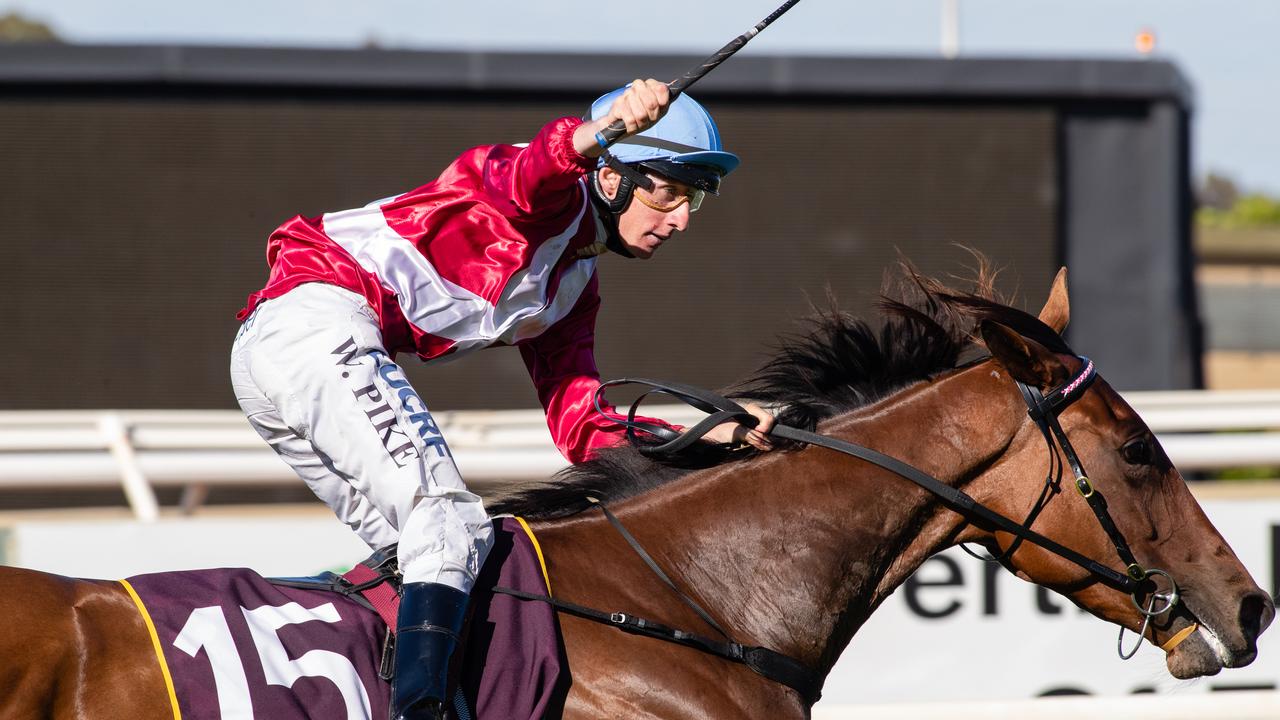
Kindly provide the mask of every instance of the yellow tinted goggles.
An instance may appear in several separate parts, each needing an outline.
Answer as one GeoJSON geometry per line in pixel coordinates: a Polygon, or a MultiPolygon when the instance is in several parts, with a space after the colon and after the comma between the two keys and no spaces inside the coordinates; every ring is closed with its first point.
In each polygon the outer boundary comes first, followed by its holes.
{"type": "Polygon", "coordinates": [[[666,213],[674,211],[687,202],[690,207],[690,212],[696,212],[700,207],[706,193],[702,190],[691,188],[686,189],[656,180],[652,190],[646,190],[640,187],[635,187],[633,196],[644,205],[652,209],[666,213]]]}

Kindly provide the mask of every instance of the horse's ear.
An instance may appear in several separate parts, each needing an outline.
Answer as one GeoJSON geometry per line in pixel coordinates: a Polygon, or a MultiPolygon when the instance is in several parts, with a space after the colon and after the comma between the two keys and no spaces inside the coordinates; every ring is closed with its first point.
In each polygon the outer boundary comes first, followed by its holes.
{"type": "Polygon", "coordinates": [[[1053,388],[1065,382],[1068,376],[1067,368],[1054,353],[1036,341],[1022,336],[1010,328],[992,320],[984,320],[980,325],[980,333],[987,347],[998,362],[1003,365],[1015,380],[1044,389],[1053,388]]]}
{"type": "Polygon", "coordinates": [[[1060,268],[1052,284],[1049,297],[1039,315],[1039,319],[1060,335],[1066,327],[1070,318],[1069,300],[1067,286],[1067,270],[1065,266],[1060,268]]]}

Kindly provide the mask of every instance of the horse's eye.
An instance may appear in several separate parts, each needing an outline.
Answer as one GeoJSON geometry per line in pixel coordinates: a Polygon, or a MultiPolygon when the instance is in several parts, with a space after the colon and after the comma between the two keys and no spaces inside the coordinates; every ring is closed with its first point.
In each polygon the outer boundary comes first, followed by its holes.
{"type": "Polygon", "coordinates": [[[1121,449],[1121,453],[1125,461],[1134,465],[1148,465],[1153,463],[1154,459],[1154,447],[1152,441],[1147,437],[1140,437],[1126,443],[1121,449]]]}

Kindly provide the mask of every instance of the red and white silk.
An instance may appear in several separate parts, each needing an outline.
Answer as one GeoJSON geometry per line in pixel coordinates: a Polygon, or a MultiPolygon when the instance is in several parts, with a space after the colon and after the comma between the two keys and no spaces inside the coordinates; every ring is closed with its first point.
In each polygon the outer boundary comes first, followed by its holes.
{"type": "Polygon", "coordinates": [[[600,381],[593,354],[595,320],[599,305],[595,256],[586,249],[604,240],[605,229],[588,198],[585,176],[596,164],[573,149],[572,134],[582,121],[566,117],[549,123],[527,146],[495,145],[467,149],[433,182],[406,193],[358,208],[311,218],[295,216],[270,235],[267,256],[271,269],[267,286],[252,295],[239,317],[243,319],[263,300],[280,297],[303,283],[328,283],[360,294],[374,313],[388,352],[414,352],[426,362],[495,345],[517,345],[535,384],[556,446],[572,463],[586,459],[594,450],[618,442],[620,429],[597,416],[590,400],[600,381]]]}

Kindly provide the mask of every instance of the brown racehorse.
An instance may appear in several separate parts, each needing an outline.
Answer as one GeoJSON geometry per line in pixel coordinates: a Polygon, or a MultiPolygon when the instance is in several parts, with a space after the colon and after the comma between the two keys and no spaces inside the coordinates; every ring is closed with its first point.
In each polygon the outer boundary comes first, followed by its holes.
{"type": "MultiPolygon", "coordinates": [[[[796,447],[761,455],[706,446],[676,460],[654,461],[627,447],[492,506],[494,512],[516,512],[534,521],[557,598],[605,610],[621,610],[710,637],[715,632],[665,586],[585,497],[601,498],[681,588],[739,642],[771,648],[824,675],[871,612],[930,555],[961,542],[975,543],[998,555],[1014,545],[1014,535],[948,509],[934,496],[889,471],[821,447],[796,447]]],[[[785,405],[779,421],[875,449],[911,464],[1019,522],[1034,510],[1034,530],[1122,574],[1125,566],[1086,502],[1066,483],[1047,482],[1046,440],[1029,416],[1015,380],[1048,391],[1080,375],[1082,362],[1058,336],[1069,318],[1063,273],[1038,319],[994,301],[985,272],[976,293],[960,294],[909,272],[898,300],[885,301],[888,323],[878,332],[834,313],[816,321],[811,333],[790,343],[743,391],[753,397],[785,405]],[[980,348],[977,335],[992,357],[972,359],[980,348]]],[[[1208,520],[1142,420],[1101,378],[1060,414],[1061,425],[1138,561],[1167,572],[1183,590],[1180,603],[1145,627],[1145,637],[1158,646],[1185,635],[1167,654],[1167,669],[1178,678],[1198,677],[1250,663],[1275,608],[1208,520]]],[[[0,572],[0,718],[159,718],[172,716],[151,643],[130,598],[116,585],[6,568],[0,572]]],[[[563,718],[806,718],[810,710],[797,693],[736,663],[564,614],[560,617],[572,680],[563,718]]],[[[1020,542],[1002,562],[1019,576],[1057,591],[1097,616],[1138,632],[1143,620],[1131,598],[1093,573],[1031,542],[1020,542]]]]}

